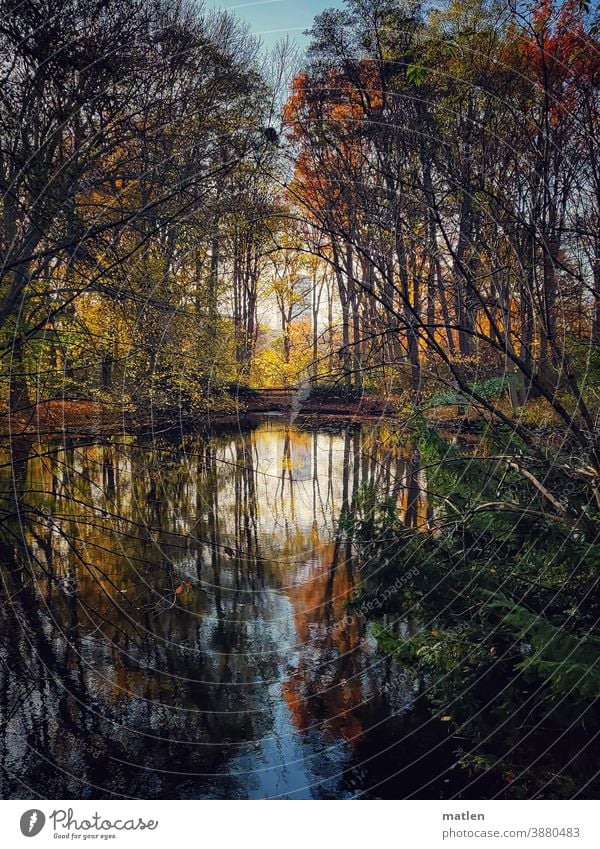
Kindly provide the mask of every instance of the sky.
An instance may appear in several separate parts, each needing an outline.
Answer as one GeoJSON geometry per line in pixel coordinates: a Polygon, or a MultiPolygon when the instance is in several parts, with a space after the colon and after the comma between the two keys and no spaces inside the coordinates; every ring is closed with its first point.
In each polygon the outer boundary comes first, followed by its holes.
{"type": "Polygon", "coordinates": [[[314,16],[326,8],[342,6],[342,0],[238,0],[214,0],[210,3],[213,7],[229,11],[241,19],[250,24],[252,32],[261,37],[267,49],[287,35],[296,40],[300,47],[306,47],[307,41],[302,33],[311,26],[314,16]]]}

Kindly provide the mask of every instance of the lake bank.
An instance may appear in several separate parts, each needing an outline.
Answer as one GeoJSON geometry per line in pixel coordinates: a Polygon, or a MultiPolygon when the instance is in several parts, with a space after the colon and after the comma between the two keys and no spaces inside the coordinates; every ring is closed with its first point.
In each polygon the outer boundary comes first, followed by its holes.
{"type": "MultiPolygon", "coordinates": [[[[65,435],[73,437],[101,437],[120,432],[134,433],[166,431],[176,429],[185,430],[223,428],[241,423],[253,423],[261,415],[278,415],[306,421],[309,417],[325,423],[386,420],[395,421],[399,427],[410,427],[410,419],[399,397],[364,396],[349,400],[339,396],[321,396],[302,398],[295,392],[271,390],[232,400],[235,409],[218,409],[200,411],[194,414],[181,411],[158,409],[144,414],[129,404],[62,399],[44,401],[9,415],[6,410],[0,412],[0,440],[19,437],[38,438],[65,435]]],[[[461,415],[449,409],[439,416],[429,415],[431,422],[446,432],[479,432],[485,425],[487,420],[472,413],[461,415]]]]}

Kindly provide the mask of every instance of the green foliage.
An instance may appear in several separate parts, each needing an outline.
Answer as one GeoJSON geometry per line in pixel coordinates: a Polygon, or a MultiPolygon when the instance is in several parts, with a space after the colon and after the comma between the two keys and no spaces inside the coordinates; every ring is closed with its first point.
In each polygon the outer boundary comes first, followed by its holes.
{"type": "Polygon", "coordinates": [[[454,389],[447,389],[441,392],[434,394],[428,401],[424,409],[430,409],[441,406],[454,405],[462,405],[472,400],[471,392],[487,400],[492,400],[498,398],[513,385],[517,385],[518,379],[516,375],[505,375],[494,377],[478,383],[471,383],[466,392],[458,388],[454,389]]]}
{"type": "Polygon", "coordinates": [[[570,695],[577,693],[586,698],[600,697],[600,638],[587,635],[581,637],[570,634],[565,627],[560,628],[553,625],[541,616],[537,616],[521,606],[515,605],[508,599],[500,598],[496,595],[489,606],[506,610],[503,620],[513,627],[520,638],[526,638],[531,642],[532,650],[519,665],[520,669],[537,673],[543,678],[548,680],[555,692],[570,695]]]}
{"type": "Polygon", "coordinates": [[[580,385],[585,388],[586,392],[600,389],[600,345],[590,343],[589,339],[583,339],[575,337],[569,340],[569,355],[571,359],[571,364],[580,385]]]}
{"type": "Polygon", "coordinates": [[[416,87],[420,87],[424,83],[427,76],[427,69],[420,65],[415,63],[412,63],[406,69],[406,76],[409,82],[416,87]]]}

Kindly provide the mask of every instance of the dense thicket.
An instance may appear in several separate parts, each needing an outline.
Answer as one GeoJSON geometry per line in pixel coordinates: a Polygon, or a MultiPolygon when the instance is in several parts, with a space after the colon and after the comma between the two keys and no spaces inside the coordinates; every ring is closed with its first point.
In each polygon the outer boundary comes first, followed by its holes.
{"type": "Polygon", "coordinates": [[[281,52],[276,71],[264,76],[258,45],[230,18],[172,0],[132,4],[114,0],[67,0],[51,5],[3,1],[1,34],[2,60],[0,163],[2,186],[1,352],[13,410],[64,392],[162,405],[205,399],[233,381],[275,385],[304,379],[342,383],[349,389],[403,393],[417,403],[447,388],[487,407],[502,387],[516,409],[535,397],[597,462],[595,407],[600,337],[600,177],[597,152],[600,68],[593,13],[575,1],[518,6],[469,0],[428,11],[417,3],[369,0],[322,13],[313,24],[307,64],[295,77],[284,109],[282,137],[271,127],[286,71],[281,52]]]}
{"type": "MultiPolygon", "coordinates": [[[[231,17],[206,13],[186,2],[102,0],[18,3],[4,0],[0,13],[1,84],[0,89],[1,270],[0,319],[4,373],[10,383],[10,400],[13,410],[61,394],[71,397],[104,389],[146,403],[158,395],[166,406],[181,395],[199,395],[219,352],[223,360],[218,381],[234,372],[227,343],[213,349],[221,334],[219,309],[222,258],[245,257],[251,277],[262,246],[260,229],[272,208],[272,191],[261,183],[261,172],[274,147],[264,133],[272,101],[269,87],[259,68],[257,45],[231,17]]],[[[234,315],[242,359],[253,335],[253,307],[234,315]]],[[[236,285],[250,287],[252,283],[235,272],[236,285]]]]}
{"type": "Polygon", "coordinates": [[[297,78],[285,112],[296,154],[295,200],[313,219],[322,238],[318,249],[337,273],[348,382],[361,383],[366,369],[389,367],[391,376],[420,394],[432,377],[465,389],[476,373],[505,375],[515,405],[534,394],[546,398],[569,425],[571,417],[556,395],[566,392],[578,406],[582,429],[593,429],[582,391],[586,371],[600,343],[598,129],[599,48],[579,4],[538,4],[513,10],[501,3],[459,2],[426,14],[419,4],[374,0],[319,15],[312,30],[311,61],[297,78]]]}

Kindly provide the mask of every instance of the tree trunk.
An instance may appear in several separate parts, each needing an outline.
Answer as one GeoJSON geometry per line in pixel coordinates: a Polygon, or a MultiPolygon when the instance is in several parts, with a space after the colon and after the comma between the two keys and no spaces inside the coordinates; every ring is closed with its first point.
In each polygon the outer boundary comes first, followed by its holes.
{"type": "Polygon", "coordinates": [[[24,339],[16,340],[12,352],[10,366],[9,391],[9,407],[11,413],[31,406],[28,389],[23,352],[24,339]]]}

